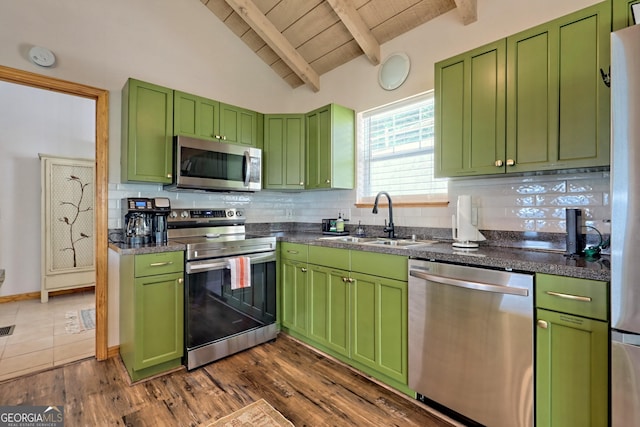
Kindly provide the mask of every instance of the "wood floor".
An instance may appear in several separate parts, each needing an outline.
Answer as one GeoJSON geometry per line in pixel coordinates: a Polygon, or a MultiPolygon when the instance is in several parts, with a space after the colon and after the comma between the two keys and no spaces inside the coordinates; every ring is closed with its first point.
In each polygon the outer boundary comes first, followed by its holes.
{"type": "Polygon", "coordinates": [[[437,427],[454,425],[433,415],[419,404],[396,394],[354,372],[350,369],[315,352],[281,333],[277,340],[251,349],[189,372],[182,370],[130,386],[126,374],[118,357],[102,362],[91,359],[0,383],[0,405],[64,405],[65,427],[115,425],[138,426],[197,426],[229,414],[262,397],[297,426],[404,426],[437,427]]]}

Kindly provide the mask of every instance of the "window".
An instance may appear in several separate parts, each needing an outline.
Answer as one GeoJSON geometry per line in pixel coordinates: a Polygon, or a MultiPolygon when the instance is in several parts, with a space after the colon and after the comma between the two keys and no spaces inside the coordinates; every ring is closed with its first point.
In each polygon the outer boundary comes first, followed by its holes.
{"type": "Polygon", "coordinates": [[[361,113],[359,121],[359,170],[358,201],[364,204],[371,202],[379,191],[385,191],[392,195],[395,203],[399,202],[416,203],[443,202],[447,200],[447,179],[434,179],[434,103],[433,90],[401,101],[361,113]]]}

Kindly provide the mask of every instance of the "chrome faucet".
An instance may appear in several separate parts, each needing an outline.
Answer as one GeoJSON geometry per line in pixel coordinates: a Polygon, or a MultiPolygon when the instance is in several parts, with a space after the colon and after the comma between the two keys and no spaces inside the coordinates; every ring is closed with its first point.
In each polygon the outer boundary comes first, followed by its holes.
{"type": "Polygon", "coordinates": [[[374,214],[378,214],[378,203],[380,195],[384,195],[387,197],[389,206],[389,223],[390,224],[386,225],[386,219],[385,222],[385,226],[383,230],[386,233],[388,233],[388,237],[392,239],[396,237],[395,232],[393,220],[393,213],[392,202],[391,198],[387,192],[381,191],[376,195],[372,212],[374,214]]]}

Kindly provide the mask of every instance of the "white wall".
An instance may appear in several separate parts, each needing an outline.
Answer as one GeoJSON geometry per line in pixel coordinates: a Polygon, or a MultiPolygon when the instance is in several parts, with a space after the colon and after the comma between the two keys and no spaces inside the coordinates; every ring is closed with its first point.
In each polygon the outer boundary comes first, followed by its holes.
{"type": "Polygon", "coordinates": [[[40,168],[39,153],[66,157],[94,159],[95,155],[95,106],[93,100],[7,83],[0,81],[0,172],[0,258],[0,269],[6,269],[6,280],[0,287],[0,296],[19,294],[38,291],[40,287],[40,250],[41,246],[40,225],[41,210],[40,193],[40,168]]]}

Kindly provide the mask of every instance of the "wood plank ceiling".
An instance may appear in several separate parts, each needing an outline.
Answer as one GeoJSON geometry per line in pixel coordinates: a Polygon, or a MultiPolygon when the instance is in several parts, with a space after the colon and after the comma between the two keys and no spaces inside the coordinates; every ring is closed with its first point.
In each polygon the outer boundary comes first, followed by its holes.
{"type": "Polygon", "coordinates": [[[374,67],[380,63],[380,45],[452,9],[457,8],[463,25],[477,21],[477,0],[200,0],[204,5],[223,22],[281,77],[294,89],[304,84],[316,92],[320,90],[319,76],[364,54],[374,67]]]}

